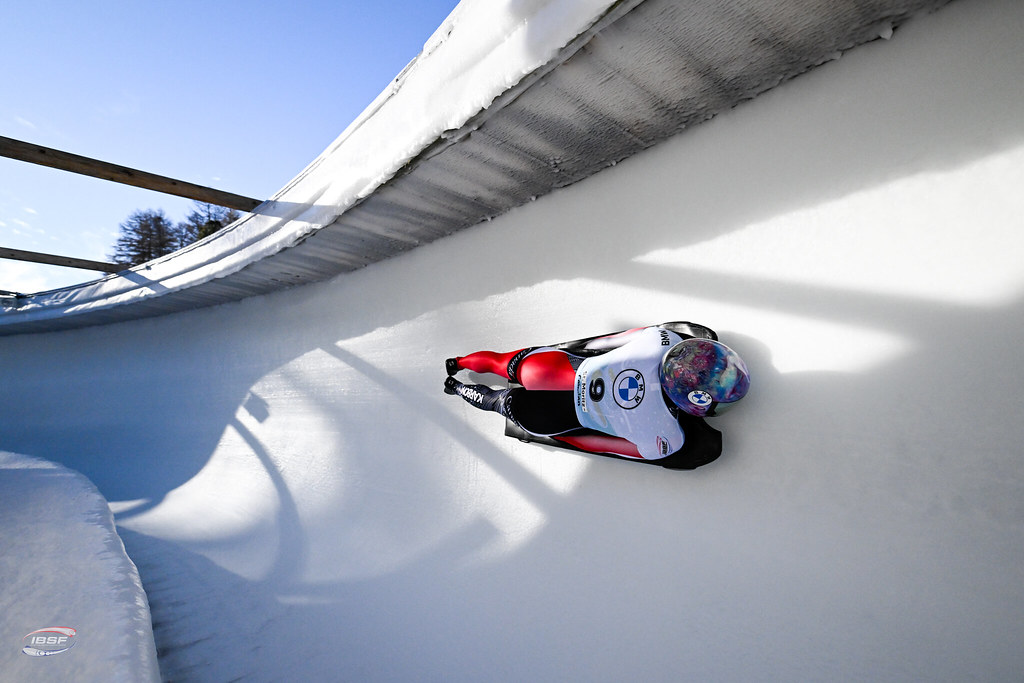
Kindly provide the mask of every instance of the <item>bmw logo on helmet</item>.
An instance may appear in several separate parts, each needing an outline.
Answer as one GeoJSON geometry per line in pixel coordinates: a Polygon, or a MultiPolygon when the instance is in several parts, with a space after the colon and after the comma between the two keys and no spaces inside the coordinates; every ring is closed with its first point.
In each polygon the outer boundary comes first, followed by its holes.
{"type": "Polygon", "coordinates": [[[690,402],[696,406],[703,408],[707,408],[712,404],[713,400],[712,396],[707,391],[698,390],[689,392],[687,397],[690,402]]]}

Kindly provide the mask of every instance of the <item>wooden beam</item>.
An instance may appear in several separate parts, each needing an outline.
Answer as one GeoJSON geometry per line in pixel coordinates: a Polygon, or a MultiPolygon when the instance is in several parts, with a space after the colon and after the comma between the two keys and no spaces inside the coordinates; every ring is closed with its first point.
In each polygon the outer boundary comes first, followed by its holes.
{"type": "Polygon", "coordinates": [[[93,270],[111,273],[127,270],[129,266],[122,264],[109,263],[47,254],[2,247],[0,247],[0,258],[13,260],[17,260],[89,270],[93,270]]]}
{"type": "Polygon", "coordinates": [[[113,164],[0,136],[0,155],[14,159],[164,193],[243,211],[250,212],[262,202],[258,200],[113,164]]]}

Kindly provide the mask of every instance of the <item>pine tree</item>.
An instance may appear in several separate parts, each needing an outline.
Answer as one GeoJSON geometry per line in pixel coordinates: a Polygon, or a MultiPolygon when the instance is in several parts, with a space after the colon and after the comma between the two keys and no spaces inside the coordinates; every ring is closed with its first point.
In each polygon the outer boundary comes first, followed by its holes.
{"type": "Polygon", "coordinates": [[[196,201],[193,208],[184,221],[177,226],[182,247],[209,236],[239,218],[241,214],[236,210],[207,203],[196,201]]]}
{"type": "Polygon", "coordinates": [[[162,210],[150,210],[137,210],[131,214],[127,221],[120,225],[120,232],[112,259],[116,262],[132,266],[141,264],[172,252],[181,246],[178,231],[162,210]]]}
{"type": "Polygon", "coordinates": [[[133,212],[126,222],[122,222],[112,261],[130,266],[138,265],[173,252],[210,235],[239,218],[241,214],[236,210],[196,201],[192,210],[183,222],[175,225],[168,219],[162,210],[141,210],[133,212]]]}

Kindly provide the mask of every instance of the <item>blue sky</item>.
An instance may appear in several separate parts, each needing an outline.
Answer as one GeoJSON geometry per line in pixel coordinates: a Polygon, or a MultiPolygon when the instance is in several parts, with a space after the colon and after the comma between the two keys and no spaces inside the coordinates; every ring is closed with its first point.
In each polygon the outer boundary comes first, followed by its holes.
{"type": "MultiPolygon", "coordinates": [[[[414,57],[455,6],[458,0],[399,0],[255,2],[137,2],[105,0],[62,2],[12,0],[0,4],[0,135],[55,148],[260,199],[272,195],[326,148],[414,57]]],[[[162,209],[177,222],[191,209],[191,201],[0,158],[0,246],[106,261],[113,250],[119,226],[135,209],[162,209]]],[[[0,291],[36,292],[94,279],[101,273],[0,260],[0,291]]]]}

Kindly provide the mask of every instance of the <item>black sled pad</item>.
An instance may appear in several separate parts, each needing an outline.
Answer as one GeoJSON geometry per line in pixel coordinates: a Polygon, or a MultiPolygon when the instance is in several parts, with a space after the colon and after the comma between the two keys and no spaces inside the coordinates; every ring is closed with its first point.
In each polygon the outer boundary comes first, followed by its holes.
{"type": "MultiPolygon", "coordinates": [[[[718,458],[722,451],[722,433],[711,427],[701,418],[689,418],[683,421],[685,436],[684,446],[679,452],[658,460],[646,460],[626,457],[614,454],[590,452],[550,437],[534,435],[523,430],[510,420],[506,419],[504,434],[509,437],[517,439],[525,443],[533,443],[567,450],[651,465],[657,465],[668,469],[691,470],[711,462],[718,458]]],[[[592,430],[582,429],[569,434],[576,435],[600,434],[592,430]]]]}

